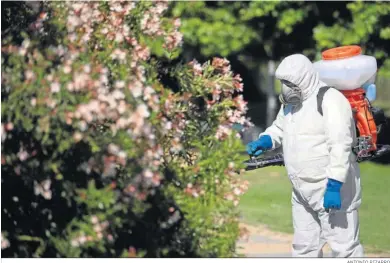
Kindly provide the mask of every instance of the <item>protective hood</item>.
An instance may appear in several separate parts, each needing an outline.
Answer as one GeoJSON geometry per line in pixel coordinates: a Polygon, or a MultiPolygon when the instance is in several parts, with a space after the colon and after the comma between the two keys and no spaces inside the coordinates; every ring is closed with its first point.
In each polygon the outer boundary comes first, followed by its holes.
{"type": "Polygon", "coordinates": [[[319,80],[319,76],[318,72],[314,68],[312,62],[305,56],[301,54],[295,54],[289,56],[282,60],[276,71],[275,75],[277,79],[282,80],[286,80],[294,84],[300,88],[302,93],[302,99],[305,100],[311,96],[313,92],[317,90],[321,87],[327,85],[319,80]]]}

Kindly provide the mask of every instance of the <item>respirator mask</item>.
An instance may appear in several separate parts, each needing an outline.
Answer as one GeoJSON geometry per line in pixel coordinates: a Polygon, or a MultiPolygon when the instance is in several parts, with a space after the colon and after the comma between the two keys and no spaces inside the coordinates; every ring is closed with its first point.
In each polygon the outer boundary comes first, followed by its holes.
{"type": "Polygon", "coordinates": [[[300,88],[294,84],[290,82],[285,80],[281,80],[282,84],[282,91],[279,97],[280,102],[285,105],[289,104],[294,106],[300,104],[302,101],[302,93],[300,88]]]}

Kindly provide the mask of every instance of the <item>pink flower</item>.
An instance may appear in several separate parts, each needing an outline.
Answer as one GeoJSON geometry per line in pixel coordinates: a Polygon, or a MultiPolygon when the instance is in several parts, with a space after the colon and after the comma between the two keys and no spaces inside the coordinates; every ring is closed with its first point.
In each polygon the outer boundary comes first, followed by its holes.
{"type": "Polygon", "coordinates": [[[125,87],[125,81],[121,80],[120,81],[116,81],[114,85],[115,87],[116,88],[121,89],[125,87]]]}
{"type": "Polygon", "coordinates": [[[115,90],[112,94],[112,95],[116,100],[120,100],[125,98],[125,94],[121,91],[119,90],[115,90]]]}
{"type": "Polygon", "coordinates": [[[149,117],[150,116],[150,112],[148,110],[146,105],[145,104],[141,104],[137,106],[136,113],[137,114],[142,117],[145,118],[149,117]]]}
{"type": "Polygon", "coordinates": [[[230,200],[228,201],[233,201],[234,200],[234,196],[231,194],[227,194],[225,197],[225,199],[230,200]]]}
{"type": "Polygon", "coordinates": [[[71,242],[71,246],[74,247],[78,247],[80,245],[77,239],[72,239],[71,242]]]}
{"type": "Polygon", "coordinates": [[[50,200],[52,197],[52,192],[50,188],[51,186],[51,180],[49,179],[47,179],[43,181],[40,183],[36,183],[38,182],[34,181],[34,191],[35,195],[42,195],[46,200],[50,200]]]}
{"type": "Polygon", "coordinates": [[[242,81],[242,79],[239,74],[238,74],[234,76],[233,81],[234,88],[238,91],[241,92],[243,91],[243,83],[241,83],[242,81]]]}
{"type": "Polygon", "coordinates": [[[217,58],[213,58],[212,62],[212,66],[216,69],[220,70],[222,74],[225,74],[229,72],[230,70],[230,62],[225,58],[219,58],[215,57],[217,58]]]}
{"type": "Polygon", "coordinates": [[[126,23],[123,27],[123,35],[127,37],[130,35],[130,28],[126,23]]]}
{"type": "Polygon", "coordinates": [[[195,75],[202,75],[203,69],[200,63],[199,63],[195,60],[191,61],[189,64],[192,68],[192,69],[195,75]]]}
{"type": "Polygon", "coordinates": [[[242,194],[242,192],[239,188],[235,188],[233,192],[234,194],[238,196],[238,195],[242,194]]]}
{"type": "Polygon", "coordinates": [[[129,14],[131,10],[135,8],[135,2],[130,1],[126,1],[128,2],[125,2],[124,7],[123,5],[124,14],[127,15],[129,14]]]}
{"type": "MultiPolygon", "coordinates": [[[[151,12],[146,11],[148,12],[145,12],[143,17],[141,20],[141,29],[143,32],[144,33],[148,35],[158,35],[159,31],[161,31],[160,25],[161,26],[160,20],[157,14],[156,15],[151,13],[151,12]]],[[[152,11],[154,11],[153,8],[152,11]]]]}
{"type": "Polygon", "coordinates": [[[60,90],[60,84],[57,82],[55,82],[51,84],[50,89],[51,87],[51,92],[54,93],[58,93],[60,90]]]}
{"type": "Polygon", "coordinates": [[[142,95],[143,87],[141,82],[137,81],[133,82],[135,83],[129,84],[129,86],[128,87],[134,97],[136,98],[142,95]]]}
{"type": "Polygon", "coordinates": [[[115,41],[119,43],[123,42],[124,38],[123,34],[119,32],[118,31],[115,35],[115,41]]]}
{"type": "Polygon", "coordinates": [[[172,128],[172,122],[170,121],[166,121],[168,122],[165,122],[163,127],[164,127],[165,130],[171,130],[172,128]]]}
{"type": "Polygon", "coordinates": [[[47,98],[46,101],[47,106],[51,108],[52,109],[54,109],[56,107],[57,103],[57,101],[53,99],[47,98]]]}
{"type": "Polygon", "coordinates": [[[104,27],[101,31],[102,34],[105,35],[109,32],[108,28],[104,27]]]}
{"type": "Polygon", "coordinates": [[[76,27],[80,26],[82,22],[80,18],[75,15],[69,15],[67,18],[67,27],[69,32],[73,32],[76,28],[76,27]]]}
{"type": "Polygon", "coordinates": [[[87,242],[87,239],[85,235],[84,234],[82,235],[78,238],[78,243],[82,245],[87,242]]]}
{"type": "Polygon", "coordinates": [[[14,124],[11,122],[9,122],[5,124],[5,129],[6,131],[10,131],[14,129],[14,124]]]}
{"type": "Polygon", "coordinates": [[[91,72],[91,68],[90,64],[87,64],[83,66],[83,69],[85,73],[89,74],[91,72]]]}
{"type": "Polygon", "coordinates": [[[153,173],[148,169],[147,169],[143,172],[143,176],[146,178],[152,178],[153,177],[153,173]]]}
{"type": "Polygon", "coordinates": [[[71,9],[72,9],[76,12],[80,12],[84,6],[84,3],[82,2],[76,2],[72,3],[68,3],[71,5],[71,9]]]}
{"type": "Polygon", "coordinates": [[[21,56],[25,56],[27,52],[27,49],[23,48],[20,48],[18,52],[19,55],[21,56]]]}
{"type": "Polygon", "coordinates": [[[243,90],[243,85],[244,87],[243,83],[238,82],[234,82],[234,86],[237,91],[242,92],[243,90]]]}
{"type": "Polygon", "coordinates": [[[114,60],[124,61],[126,58],[126,52],[118,48],[116,49],[115,49],[111,55],[111,58],[114,60]]]}
{"type": "Polygon", "coordinates": [[[92,215],[94,216],[91,216],[91,223],[93,224],[97,224],[99,221],[97,216],[96,215],[92,215]]]}
{"type": "Polygon", "coordinates": [[[121,151],[118,153],[118,157],[124,159],[128,158],[127,157],[127,153],[123,151],[121,151]]]}
{"type": "Polygon", "coordinates": [[[124,8],[123,10],[123,7],[122,7],[120,2],[113,2],[111,3],[110,4],[110,10],[114,11],[118,13],[123,12],[124,8]]]}
{"type": "Polygon", "coordinates": [[[47,75],[46,79],[48,80],[46,81],[52,82],[54,77],[52,76],[54,75],[50,74],[48,75],[47,75]]]}
{"type": "Polygon", "coordinates": [[[165,46],[168,50],[172,50],[177,47],[181,45],[182,43],[183,36],[182,33],[178,31],[174,31],[174,32],[165,37],[165,46]]]}
{"type": "Polygon", "coordinates": [[[83,136],[80,132],[75,132],[73,135],[73,140],[74,138],[75,142],[78,142],[82,140],[83,136]]]}
{"type": "Polygon", "coordinates": [[[133,131],[135,134],[139,134],[140,133],[145,122],[145,120],[144,119],[150,116],[150,114],[145,104],[140,104],[139,106],[138,104],[136,111],[131,115],[129,120],[130,122],[131,123],[135,125],[133,131]]]}
{"type": "Polygon", "coordinates": [[[70,81],[67,85],[67,90],[71,92],[74,91],[74,84],[71,82],[70,81]]]}
{"type": "Polygon", "coordinates": [[[78,38],[77,35],[78,34],[72,33],[68,35],[68,39],[72,42],[76,42],[77,38],[78,38]]]}
{"type": "Polygon", "coordinates": [[[231,133],[231,129],[223,125],[219,125],[215,136],[218,140],[222,140],[228,137],[231,133]]]}
{"type": "Polygon", "coordinates": [[[154,89],[149,86],[147,86],[144,90],[144,100],[149,100],[151,99],[151,95],[155,93],[154,89]]]}
{"type": "Polygon", "coordinates": [[[122,99],[119,103],[118,107],[117,108],[118,112],[121,114],[122,114],[126,111],[127,107],[127,105],[125,101],[123,100],[122,99]]]}
{"type": "Polygon", "coordinates": [[[147,46],[143,46],[137,45],[134,50],[133,56],[142,60],[147,60],[150,56],[150,51],[148,47],[147,46]]]}
{"type": "Polygon", "coordinates": [[[102,232],[102,227],[98,224],[93,227],[93,228],[95,232],[100,233],[102,232]]]}
{"type": "Polygon", "coordinates": [[[72,69],[69,65],[65,65],[63,69],[63,71],[65,74],[69,74],[70,73],[72,69]]]}
{"type": "Polygon", "coordinates": [[[22,43],[22,47],[26,49],[29,48],[31,43],[29,39],[25,39],[22,43]]]}
{"type": "Polygon", "coordinates": [[[28,152],[24,150],[21,148],[17,155],[20,161],[22,161],[22,162],[26,160],[29,156],[28,152]]]}
{"type": "Polygon", "coordinates": [[[175,28],[179,28],[181,26],[181,22],[180,18],[176,18],[176,20],[175,18],[173,24],[175,28]]]}
{"type": "Polygon", "coordinates": [[[243,112],[244,114],[247,110],[247,102],[244,101],[243,96],[244,95],[238,95],[238,96],[234,98],[234,100],[235,104],[239,111],[243,112]]]}
{"type": "Polygon", "coordinates": [[[25,77],[27,80],[31,80],[35,78],[35,75],[33,71],[31,70],[26,70],[25,73],[25,77]]]}
{"type": "Polygon", "coordinates": [[[107,149],[110,154],[117,155],[119,153],[120,149],[120,147],[112,143],[110,144],[109,144],[107,149]]]}
{"type": "Polygon", "coordinates": [[[10,245],[10,243],[8,239],[4,236],[3,237],[3,233],[1,233],[1,248],[2,250],[8,248],[10,245]]]}
{"type": "Polygon", "coordinates": [[[116,127],[120,129],[122,129],[126,127],[130,124],[132,120],[123,118],[119,118],[116,122],[116,127]]]}
{"type": "Polygon", "coordinates": [[[238,82],[241,82],[242,80],[242,79],[240,75],[241,74],[236,74],[233,79],[238,82]]]}
{"type": "Polygon", "coordinates": [[[89,78],[88,74],[87,74],[83,72],[76,72],[73,77],[73,82],[74,88],[76,91],[84,89],[87,86],[89,78]]]}
{"type": "Polygon", "coordinates": [[[176,137],[171,141],[171,146],[170,150],[171,152],[176,153],[180,152],[183,148],[182,144],[180,142],[180,138],[176,137]]]}
{"type": "Polygon", "coordinates": [[[90,34],[84,34],[82,38],[80,39],[85,43],[87,43],[90,39],[90,34]]]}

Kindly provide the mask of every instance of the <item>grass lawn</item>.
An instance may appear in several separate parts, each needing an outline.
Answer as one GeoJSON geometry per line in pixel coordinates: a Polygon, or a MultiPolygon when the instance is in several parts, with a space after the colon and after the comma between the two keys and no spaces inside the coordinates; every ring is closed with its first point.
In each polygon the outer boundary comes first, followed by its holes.
{"type": "MultiPolygon", "coordinates": [[[[292,233],[291,204],[291,185],[285,172],[284,167],[269,167],[248,172],[244,176],[250,183],[250,187],[248,191],[242,198],[240,208],[243,222],[255,225],[258,223],[267,224],[272,230],[284,232],[292,233]]],[[[378,165],[370,163],[361,163],[362,203],[360,210],[361,230],[361,240],[364,245],[367,252],[390,252],[390,166],[378,165]]]]}

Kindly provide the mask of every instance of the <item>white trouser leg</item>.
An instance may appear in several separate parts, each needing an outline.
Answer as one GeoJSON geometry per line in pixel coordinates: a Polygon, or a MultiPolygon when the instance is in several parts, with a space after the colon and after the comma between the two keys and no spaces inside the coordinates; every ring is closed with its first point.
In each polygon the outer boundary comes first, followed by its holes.
{"type": "Polygon", "coordinates": [[[363,248],[359,240],[359,224],[358,211],[354,210],[350,212],[338,211],[327,213],[323,210],[318,213],[321,224],[322,231],[324,238],[331,248],[333,257],[363,257],[363,248]]]}
{"type": "Polygon", "coordinates": [[[305,206],[301,203],[300,203],[293,192],[292,203],[292,210],[294,233],[292,247],[292,257],[322,257],[322,248],[324,244],[322,239],[320,238],[321,234],[320,222],[315,212],[309,207],[305,206]]]}

